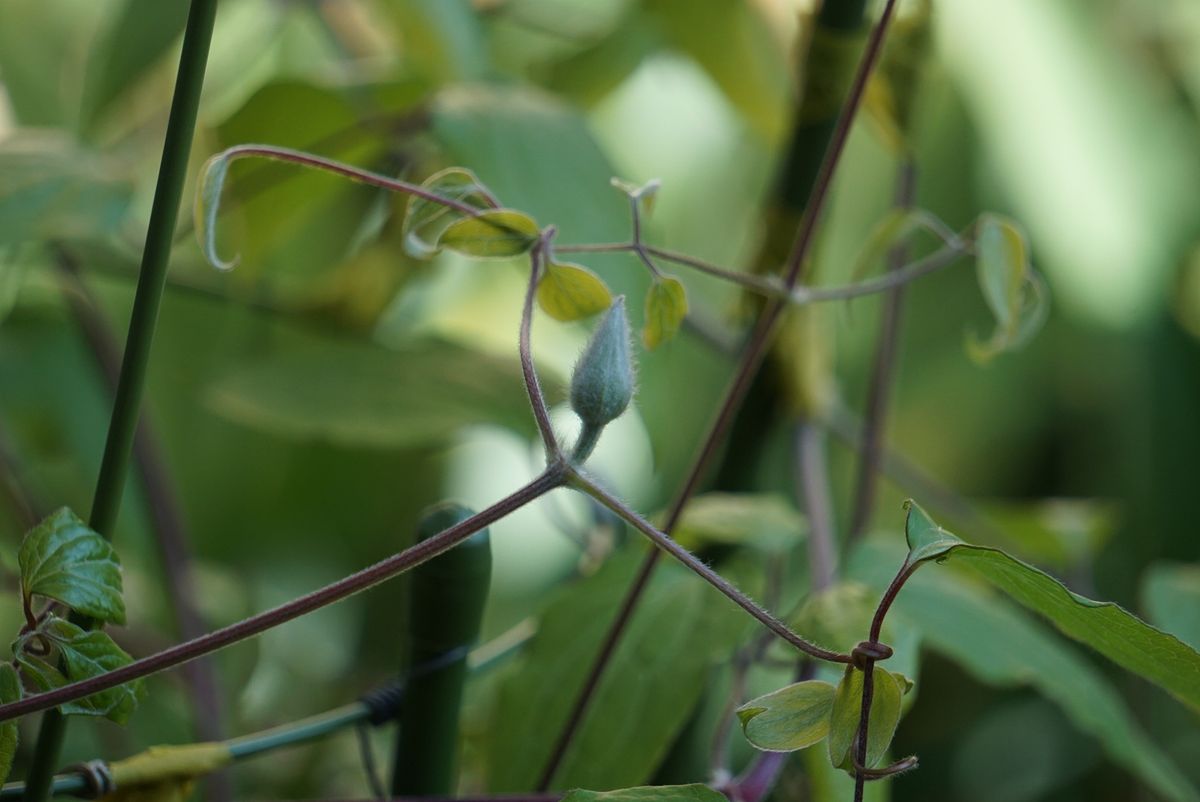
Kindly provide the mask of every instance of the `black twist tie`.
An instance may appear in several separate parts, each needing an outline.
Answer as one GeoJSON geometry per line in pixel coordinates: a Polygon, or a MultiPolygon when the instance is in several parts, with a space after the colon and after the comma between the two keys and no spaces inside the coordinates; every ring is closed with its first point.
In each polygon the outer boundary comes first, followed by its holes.
{"type": "Polygon", "coordinates": [[[408,681],[443,669],[468,657],[471,648],[468,644],[447,651],[411,668],[406,674],[392,681],[367,692],[358,700],[368,708],[367,721],[375,727],[394,720],[398,715],[405,696],[408,681]]]}
{"type": "Polygon", "coordinates": [[[362,695],[359,700],[368,710],[367,721],[375,727],[395,719],[399,711],[405,695],[406,685],[405,679],[401,678],[375,688],[362,695]]]}
{"type": "Polygon", "coordinates": [[[889,659],[894,653],[891,647],[883,643],[872,641],[862,641],[851,652],[853,665],[861,670],[865,670],[866,664],[870,661],[877,661],[889,659]]]}
{"type": "Polygon", "coordinates": [[[66,771],[78,774],[84,781],[85,787],[80,796],[87,799],[98,799],[116,791],[116,784],[108,764],[102,760],[97,759],[68,766],[66,771]]]}

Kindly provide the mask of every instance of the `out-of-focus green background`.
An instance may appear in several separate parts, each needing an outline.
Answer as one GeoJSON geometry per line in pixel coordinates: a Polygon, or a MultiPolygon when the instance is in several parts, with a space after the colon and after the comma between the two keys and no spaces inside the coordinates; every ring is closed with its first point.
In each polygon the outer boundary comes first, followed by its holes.
{"type": "MultiPolygon", "coordinates": [[[[987,209],[1021,220],[1054,300],[1049,324],[1029,347],[979,367],[964,352],[966,333],[988,331],[988,314],[968,263],[925,279],[909,291],[888,441],[937,481],[978,505],[1016,553],[1062,576],[1079,593],[1116,601],[1167,626],[1197,600],[1200,517],[1195,497],[1200,456],[1200,3],[1189,0],[932,0],[931,47],[911,122],[920,203],[959,229],[987,209]],[[1180,585],[1156,610],[1153,588],[1180,585]]],[[[539,469],[514,354],[523,276],[519,264],[410,260],[399,245],[403,199],[286,166],[239,162],[231,171],[218,233],[223,250],[242,259],[230,275],[205,266],[193,235],[187,192],[150,369],[146,414],[159,438],[195,554],[200,609],[208,625],[225,624],[341,576],[406,545],[420,509],[446,496],[484,506],[539,469]]],[[[754,259],[801,77],[804,0],[221,0],[189,178],[220,148],[251,141],[296,147],[418,181],[444,165],[471,167],[506,204],[558,226],[561,244],[627,239],[627,208],[608,178],[664,182],[645,236],[655,243],[742,268],[754,259]]],[[[66,504],[87,514],[109,411],[108,392],[68,305],[55,255],[65,248],[120,339],[127,319],[187,6],[178,0],[5,0],[0,7],[0,420],[8,480],[44,508],[66,504]]],[[[919,700],[897,735],[897,753],[920,753],[923,768],[890,789],[895,800],[1123,800],[1156,798],[1044,695],[1012,678],[992,686],[933,649],[923,659],[919,700]]],[[[400,665],[402,586],[395,582],[223,652],[216,661],[230,735],[249,731],[347,702],[400,665]]],[[[642,511],[660,510],[682,477],[733,363],[687,331],[653,353],[640,353],[637,406],[607,433],[595,459],[598,471],[642,511]]],[[[564,493],[493,526],[495,568],[485,639],[546,608],[576,573],[587,508],[564,493]]],[[[865,237],[890,206],[898,155],[866,116],[854,127],[816,255],[821,283],[846,282],[865,237]]],[[[139,655],[177,640],[139,481],[130,481],[115,541],[125,563],[131,624],[115,637],[139,655]]],[[[281,798],[366,794],[353,737],[347,735],[240,766],[234,776],[246,796],[281,798]]],[[[65,762],[191,739],[191,715],[178,673],[156,679],[130,726],[74,722],[65,762]]],[[[523,753],[500,688],[520,662],[471,685],[464,787],[487,788],[498,756],[523,753]]],[[[1158,691],[1103,666],[1153,740],[1199,783],[1200,735],[1195,716],[1158,691]]],[[[826,335],[836,344],[837,396],[848,410],[861,410],[880,306],[871,298],[831,309],[826,335]]],[[[555,404],[588,328],[538,317],[533,348],[555,404]]],[[[731,335],[745,320],[738,291],[680,268],[696,314],[731,335]]],[[[630,298],[636,326],[648,279],[631,256],[580,258],[630,298]]],[[[25,519],[11,492],[0,493],[0,559],[10,577],[25,519]]],[[[765,459],[757,485],[791,496],[783,431],[765,459]]],[[[833,444],[832,475],[839,520],[847,517],[855,460],[833,444]]],[[[905,492],[887,484],[874,525],[896,539],[905,492]]],[[[683,727],[704,686],[720,704],[719,666],[676,705],[671,734],[683,727]]],[[[694,662],[703,637],[643,659],[694,662]]],[[[0,608],[0,633],[20,627],[16,596],[0,608]]],[[[703,592],[680,615],[721,606],[703,592]]],[[[754,565],[731,566],[758,593],[754,565]]],[[[606,748],[637,740],[617,728],[606,748]]],[[[965,538],[986,542],[991,534],[958,527],[965,538]]]]}

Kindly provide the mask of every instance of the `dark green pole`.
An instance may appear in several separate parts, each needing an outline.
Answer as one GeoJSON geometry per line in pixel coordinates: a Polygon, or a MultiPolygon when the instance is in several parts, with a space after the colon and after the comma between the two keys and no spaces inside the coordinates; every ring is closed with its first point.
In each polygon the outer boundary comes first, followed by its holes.
{"type": "MultiPolygon", "coordinates": [[[[491,549],[487,528],[450,550],[420,566],[412,572],[407,637],[409,645],[407,686],[401,710],[391,792],[395,796],[446,796],[454,793],[459,729],[459,716],[467,667],[467,653],[478,637],[491,574],[491,549]]],[[[425,512],[418,529],[418,540],[423,540],[474,515],[472,510],[457,504],[442,504],[425,512]]]]}
{"type": "MultiPolygon", "coordinates": [[[[138,282],[112,414],[89,522],[92,528],[108,538],[117,519],[144,387],[144,380],[165,281],[175,226],[186,174],[218,0],[193,0],[190,8],[177,75],[138,282]]],[[[42,802],[47,798],[65,735],[65,718],[55,709],[44,714],[26,782],[25,802],[42,802]]],[[[91,624],[87,619],[74,619],[83,627],[91,624]]]]}

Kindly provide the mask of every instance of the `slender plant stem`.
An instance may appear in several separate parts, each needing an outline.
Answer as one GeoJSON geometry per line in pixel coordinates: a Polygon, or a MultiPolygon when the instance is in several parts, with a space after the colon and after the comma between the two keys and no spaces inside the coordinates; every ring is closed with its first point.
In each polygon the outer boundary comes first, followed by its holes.
{"type": "Polygon", "coordinates": [[[246,157],[257,157],[299,165],[336,174],[354,181],[413,196],[444,206],[468,216],[474,216],[480,213],[479,208],[440,195],[421,186],[332,159],[289,148],[257,144],[245,144],[231,147],[214,156],[212,160],[223,159],[229,162],[246,157]]]}
{"type": "Polygon", "coordinates": [[[780,620],[764,609],[663,531],[659,530],[633,509],[577,469],[570,468],[568,482],[571,486],[587,494],[647,536],[655,545],[701,577],[784,641],[813,658],[843,664],[851,662],[852,656],[825,649],[806,640],[780,620]]]}
{"type": "Polygon", "coordinates": [[[50,708],[171,668],[259,634],[301,616],[346,598],[396,576],[446,551],[476,532],[563,484],[565,475],[563,466],[556,463],[532,481],[474,516],[371,566],[283,604],[197,638],[176,645],[106,673],[0,706],[0,722],[50,708]]]}
{"type": "Polygon", "coordinates": [[[543,238],[530,254],[530,275],[524,298],[519,337],[519,355],[523,378],[529,400],[548,460],[559,457],[560,448],[553,430],[544,394],[541,388],[531,351],[531,330],[535,295],[545,259],[546,245],[554,235],[552,226],[543,234],[543,238]]]}
{"type": "MultiPolygon", "coordinates": [[[[91,528],[110,537],[119,509],[144,386],[144,380],[167,271],[172,241],[185,179],[218,0],[193,0],[189,11],[142,261],[111,419],[94,496],[90,519],[91,528]]],[[[27,777],[26,802],[42,802],[47,796],[66,730],[65,719],[56,710],[45,715],[27,777]]]]}
{"type": "MultiPolygon", "coordinates": [[[[669,509],[663,530],[668,535],[677,524],[687,502],[698,487],[719,447],[761,364],[786,304],[772,298],[759,316],[748,344],[744,347],[738,367],[699,451],[669,509]]],[[[790,293],[799,275],[799,270],[813,242],[812,232],[827,198],[833,172],[844,149],[852,121],[861,102],[867,79],[880,55],[883,39],[892,17],[896,0],[887,0],[881,19],[873,30],[850,92],[840,112],[833,140],[826,153],[821,172],[810,196],[800,234],[790,260],[786,286],[790,293]]],[[[583,718],[601,676],[609,663],[638,603],[643,596],[662,552],[658,549],[649,553],[622,602],[621,607],[591,667],[549,761],[542,774],[539,791],[548,788],[583,718]]]]}
{"type": "Polygon", "coordinates": [[[794,437],[795,469],[797,492],[801,499],[809,520],[808,546],[812,593],[818,593],[829,588],[835,580],[837,571],[837,554],[833,516],[824,431],[814,422],[806,420],[796,424],[794,437]]]}
{"type": "MultiPolygon", "coordinates": [[[[867,656],[859,667],[864,672],[862,699],[859,724],[854,744],[856,772],[854,798],[855,802],[862,802],[865,782],[873,776],[887,776],[886,773],[873,775],[872,772],[863,770],[866,765],[867,755],[869,718],[873,701],[874,679],[873,672],[876,660],[867,656]]],[[[921,563],[910,563],[906,560],[882,596],[873,616],[869,632],[868,643],[873,645],[878,643],[884,621],[887,614],[903,586],[921,563]]],[[[905,763],[910,759],[906,759],[900,763],[905,763]]],[[[894,773],[905,769],[897,769],[894,773]]]]}
{"type": "MultiPolygon", "coordinates": [[[[175,618],[178,635],[185,640],[201,636],[207,629],[198,607],[189,540],[179,503],[169,478],[166,463],[148,420],[143,416],[137,424],[133,444],[134,459],[146,498],[148,511],[166,581],[165,588],[175,618]]],[[[61,246],[55,245],[55,256],[64,285],[64,296],[110,391],[115,390],[120,370],[120,357],[116,339],[89,289],[79,276],[79,267],[72,255],[61,246]]],[[[213,665],[209,660],[196,660],[183,669],[188,686],[197,737],[205,742],[223,738],[222,702],[213,665]]],[[[210,777],[209,799],[232,799],[233,790],[226,774],[216,773],[210,777]]]]}
{"type": "MultiPolygon", "coordinates": [[[[873,363],[868,385],[861,449],[851,522],[847,535],[847,543],[851,544],[863,535],[870,520],[876,496],[881,449],[885,431],[889,392],[895,371],[903,303],[903,285],[890,289],[884,299],[882,315],[873,363]]],[[[915,197],[916,168],[911,159],[905,159],[898,169],[896,193],[896,206],[901,209],[912,208],[915,197]]],[[[889,268],[892,272],[901,269],[907,259],[907,248],[902,244],[895,247],[888,256],[889,268]]]]}

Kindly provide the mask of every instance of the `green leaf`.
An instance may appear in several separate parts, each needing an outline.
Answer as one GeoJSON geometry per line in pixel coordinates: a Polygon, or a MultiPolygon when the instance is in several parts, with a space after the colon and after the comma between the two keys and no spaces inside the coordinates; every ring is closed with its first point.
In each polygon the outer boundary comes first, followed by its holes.
{"type": "Polygon", "coordinates": [[[188,7],[187,3],[158,0],[126,0],[117,14],[113,16],[98,43],[92,48],[87,71],[87,83],[84,100],[85,114],[93,121],[115,100],[144,79],[150,67],[163,57],[182,32],[187,18],[188,7]]]}
{"type": "Polygon", "coordinates": [[[778,553],[793,547],[806,536],[808,527],[805,519],[784,496],[772,493],[724,493],[714,492],[696,496],[689,502],[672,536],[679,542],[692,549],[712,544],[737,545],[749,545],[769,552],[778,553]]]}
{"type": "MultiPolygon", "coordinates": [[[[713,665],[728,660],[731,651],[753,622],[693,574],[674,564],[665,564],[655,572],[637,615],[633,618],[597,688],[589,711],[565,756],[552,787],[624,787],[649,781],[702,695],[713,665]]],[[[496,736],[487,741],[488,788],[511,793],[532,787],[551,752],[617,608],[644,557],[643,549],[630,547],[610,558],[596,574],[561,588],[554,594],[518,667],[502,681],[493,714],[496,736]]]]}
{"type": "Polygon", "coordinates": [[[124,219],[132,198],[132,186],[117,163],[81,149],[63,137],[51,133],[34,136],[12,136],[0,145],[0,247],[41,239],[98,238],[114,233],[124,219]]]}
{"type": "MultiPolygon", "coordinates": [[[[845,581],[837,583],[822,591],[811,594],[805,601],[793,619],[796,629],[807,638],[825,647],[847,653],[865,638],[869,630],[877,602],[869,588],[858,582],[845,581]]],[[[882,641],[894,646],[887,635],[883,633],[882,641]]]]}
{"type": "Polygon", "coordinates": [[[572,321],[588,317],[608,308],[612,302],[611,292],[601,279],[588,269],[573,263],[552,263],[547,264],[546,270],[537,287],[537,299],[542,309],[553,318],[562,321],[572,321]]]}
{"type": "MultiPolygon", "coordinates": [[[[34,632],[25,634],[13,646],[14,655],[36,686],[43,692],[71,683],[101,675],[132,662],[132,658],[125,652],[102,630],[86,631],[64,619],[50,618],[34,632]],[[32,644],[43,638],[55,648],[47,655],[35,654],[30,648],[32,644]]],[[[142,683],[138,680],[109,689],[61,706],[62,713],[105,717],[124,725],[136,708],[142,683]]]]}
{"type": "Polygon", "coordinates": [[[246,361],[215,382],[204,395],[206,404],[222,416],[256,429],[292,439],[326,441],[344,446],[383,449],[402,448],[439,443],[470,423],[491,422],[524,434],[533,430],[516,360],[495,357],[437,340],[420,341],[395,350],[345,341],[306,338],[283,349],[246,361]]]}
{"type": "MultiPolygon", "coordinates": [[[[10,773],[18,744],[19,732],[16,718],[0,723],[0,783],[6,781],[10,773]]],[[[24,694],[18,674],[10,663],[0,663],[0,703],[5,704],[20,700],[24,694]]]]}
{"type": "Polygon", "coordinates": [[[1200,709],[1200,653],[1177,638],[1147,624],[1114,603],[1095,601],[1072,592],[1051,576],[996,549],[967,544],[935,524],[919,506],[909,501],[906,528],[912,563],[935,559],[939,562],[965,565],[1019,602],[1049,619],[1063,633],[1086,644],[1123,667],[1155,683],[1195,709],[1200,709]]]}
{"type": "Polygon", "coordinates": [[[26,598],[36,595],[58,601],[80,613],[101,621],[122,624],[125,620],[121,571],[118,557],[110,544],[90,528],[70,510],[64,507],[51,514],[26,535],[19,552],[22,588],[26,598]]]}
{"type": "MultiPolygon", "coordinates": [[[[437,242],[449,224],[464,217],[462,213],[447,206],[419,196],[411,196],[408,202],[402,229],[405,251],[415,258],[428,259],[438,252],[437,242]]],[[[422,187],[443,197],[482,209],[494,208],[496,205],[490,193],[472,171],[458,167],[450,167],[434,174],[421,183],[422,187]]]]}
{"type": "Polygon", "coordinates": [[[530,89],[479,85],[457,85],[440,92],[430,107],[432,134],[445,150],[447,162],[468,165],[508,205],[555,224],[561,242],[614,242],[628,236],[628,207],[607,185],[615,170],[591,133],[589,124],[577,109],[548,94],[530,89]]]}
{"type": "MultiPolygon", "coordinates": [[[[899,595],[887,619],[920,630],[922,646],[950,658],[983,682],[1004,687],[1031,686],[1060,706],[1080,730],[1092,734],[1115,760],[1164,797],[1179,802],[1195,802],[1200,798],[1186,778],[1142,729],[1114,686],[1091,662],[1042,625],[980,583],[953,570],[916,572],[899,595]]],[[[878,593],[888,586],[901,555],[888,542],[868,541],[852,556],[847,565],[847,576],[866,583],[878,593]]]]}
{"type": "Polygon", "coordinates": [[[643,340],[646,348],[652,350],[674,337],[687,313],[688,307],[685,287],[676,277],[665,275],[656,279],[646,294],[645,307],[645,322],[643,332],[643,340]]]}
{"type": "Polygon", "coordinates": [[[817,743],[829,734],[830,716],[834,701],[835,687],[827,682],[812,680],[790,685],[745,703],[736,711],[747,739],[757,748],[765,751],[788,752],[802,749],[817,743]]]}
{"type": "Polygon", "coordinates": [[[507,258],[529,252],[539,239],[540,231],[535,221],[523,213],[508,209],[499,209],[481,213],[474,217],[462,218],[446,228],[438,241],[439,245],[476,258],[507,258]]]}
{"type": "Polygon", "coordinates": [[[1194,648],[1200,649],[1200,565],[1169,564],[1161,563],[1149,566],[1144,577],[1141,594],[1147,616],[1163,628],[1194,648]]]}
{"type": "Polygon", "coordinates": [[[569,792],[564,796],[562,802],[727,802],[727,798],[722,794],[703,784],[691,784],[668,786],[649,786],[629,788],[601,792],[576,789],[569,792]]]}
{"type": "MultiPolygon", "coordinates": [[[[874,672],[872,703],[868,726],[867,751],[865,767],[875,767],[887,752],[900,720],[903,696],[911,686],[906,678],[876,666],[874,672]]],[[[861,715],[864,673],[848,665],[834,697],[830,718],[828,753],[833,767],[853,772],[853,757],[851,750],[856,739],[861,715]]]]}
{"type": "Polygon", "coordinates": [[[978,221],[975,244],[978,279],[983,296],[996,321],[995,329],[989,340],[983,341],[974,336],[968,338],[968,353],[978,362],[985,362],[1002,352],[1019,348],[1028,343],[1043,325],[1048,315],[1048,293],[1043,281],[1030,266],[1027,242],[1024,233],[1014,221],[997,215],[985,214],[978,221]]]}

